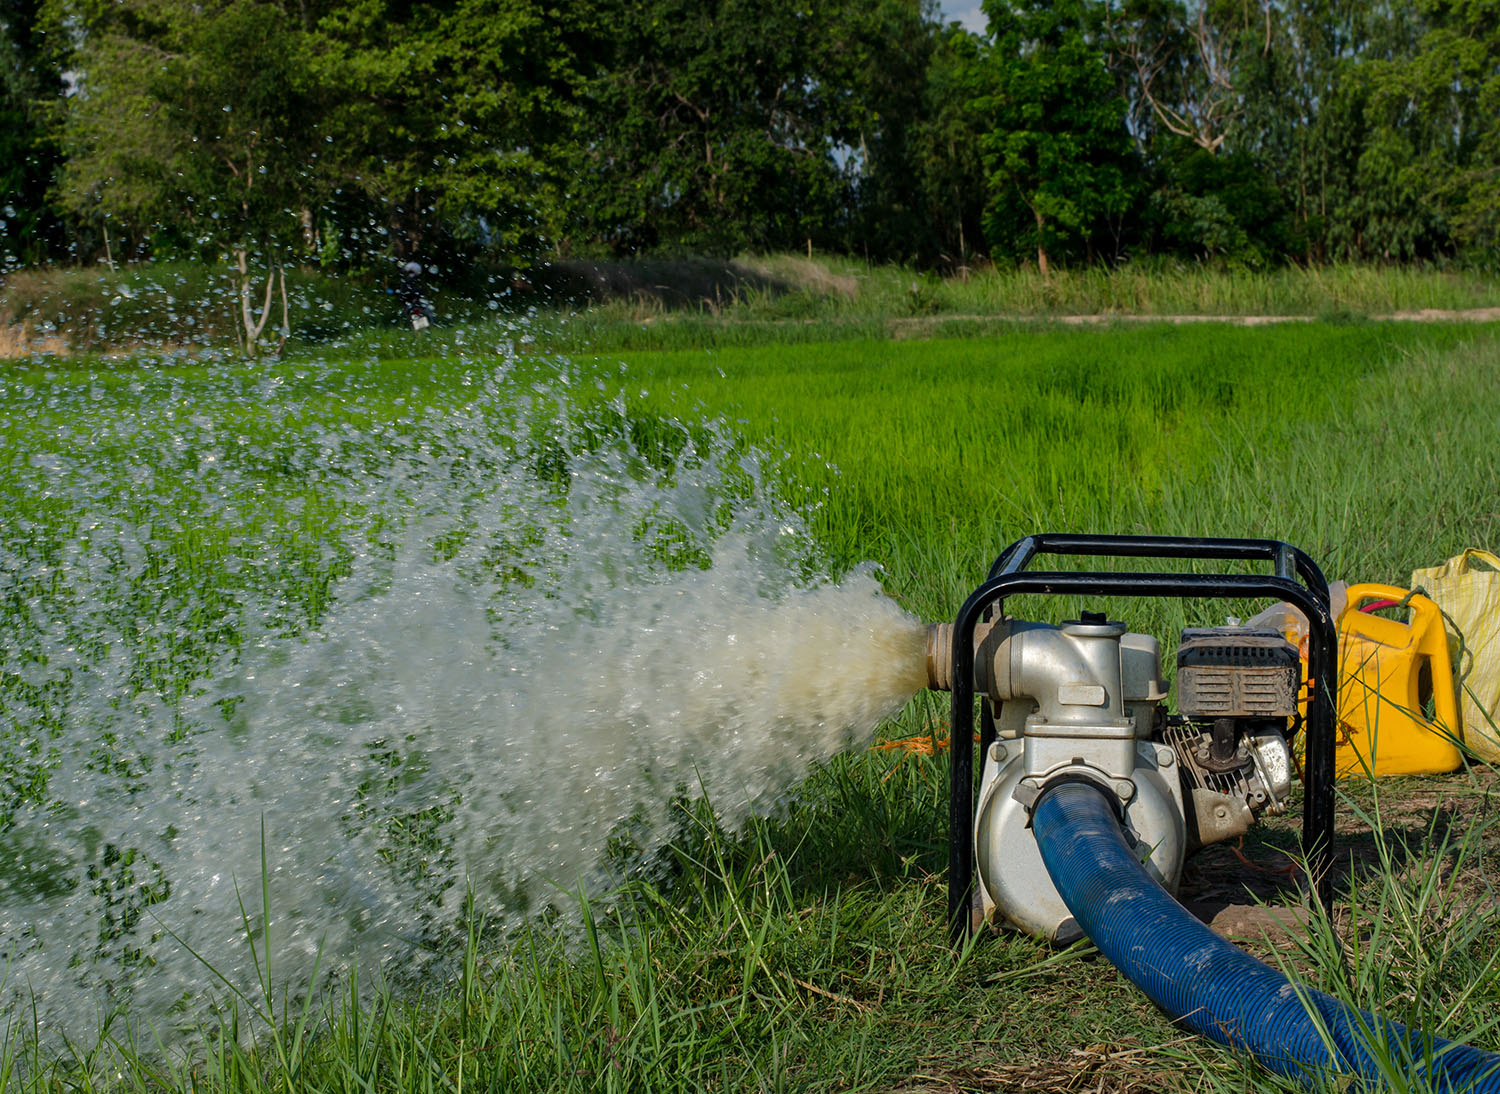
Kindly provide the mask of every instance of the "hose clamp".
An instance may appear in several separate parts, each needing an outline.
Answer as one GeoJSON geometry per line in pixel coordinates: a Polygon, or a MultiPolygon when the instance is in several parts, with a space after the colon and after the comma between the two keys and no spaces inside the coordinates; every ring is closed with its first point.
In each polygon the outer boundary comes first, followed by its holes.
{"type": "Polygon", "coordinates": [[[1028,817],[1027,827],[1030,827],[1036,804],[1043,794],[1055,787],[1067,783],[1084,783],[1095,789],[1102,791],[1123,824],[1126,808],[1136,795],[1137,789],[1133,778],[1114,776],[1106,771],[1082,761],[1076,760],[1039,773],[1029,774],[1018,780],[1011,796],[1026,809],[1028,817]]]}

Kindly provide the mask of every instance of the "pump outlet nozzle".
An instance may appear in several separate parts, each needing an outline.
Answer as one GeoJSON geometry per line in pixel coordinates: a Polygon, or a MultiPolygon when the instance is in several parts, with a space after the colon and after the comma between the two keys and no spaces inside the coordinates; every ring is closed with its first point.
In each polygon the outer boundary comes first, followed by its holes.
{"type": "MultiPolygon", "coordinates": [[[[953,641],[954,623],[936,623],[928,626],[926,648],[927,687],[932,690],[943,691],[952,691],[953,673],[953,641]]],[[[981,662],[995,623],[991,621],[978,623],[974,636],[976,655],[976,685],[982,693],[988,691],[987,680],[990,674],[981,662]]]]}
{"type": "Polygon", "coordinates": [[[925,658],[927,678],[927,687],[932,690],[945,691],[952,691],[952,635],[955,626],[951,623],[936,623],[928,626],[927,631],[925,658]]]}

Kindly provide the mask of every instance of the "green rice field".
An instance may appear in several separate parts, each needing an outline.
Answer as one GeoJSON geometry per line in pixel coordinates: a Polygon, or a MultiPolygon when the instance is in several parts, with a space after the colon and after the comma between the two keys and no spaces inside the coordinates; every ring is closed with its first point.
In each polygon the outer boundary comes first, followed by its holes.
{"type": "Polygon", "coordinates": [[[1484,452],[1496,434],[1491,412],[1493,334],[1455,326],[1430,329],[1364,323],[1264,329],[1171,327],[1101,331],[1021,330],[993,338],[613,354],[643,381],[645,405],[683,416],[701,412],[732,418],[748,436],[800,457],[787,488],[841,564],[871,557],[886,567],[888,587],[925,617],[948,614],[1002,546],[1021,535],[1047,530],[1272,536],[1305,545],[1334,577],[1403,581],[1412,568],[1497,536],[1495,461],[1484,452]],[[1356,532],[1369,521],[1383,528],[1378,538],[1356,532]],[[938,575],[949,575],[957,585],[932,587],[938,575]]]}
{"type": "MultiPolygon", "coordinates": [[[[1332,578],[1395,583],[1472,545],[1500,546],[1500,330],[1494,325],[1325,321],[1274,327],[1139,325],[1077,329],[1020,325],[917,340],[854,337],[681,348],[671,340],[558,356],[503,322],[443,332],[443,354],[383,342],[250,363],[162,353],[0,365],[0,1052],[0,1089],[185,1091],[1216,1090],[1303,1090],[1174,1027],[1085,943],[1060,952],[1017,934],[987,931],[957,955],[945,943],[946,757],[852,744],[801,759],[761,808],[724,816],[708,765],[660,776],[661,806],[611,830],[610,854],[633,864],[587,886],[562,876],[544,893],[513,869],[463,878],[459,852],[483,795],[484,763],[526,765],[471,741],[448,759],[392,729],[382,696],[449,702],[472,682],[422,635],[450,636],[455,574],[484,587],[474,642],[520,657],[533,640],[527,612],[555,631],[596,626],[637,585],[670,587],[670,573],[721,573],[728,545],[741,542],[755,583],[797,587],[871,573],[911,617],[947,620],[1009,541],[1039,531],[1279,537],[1305,548],[1332,578]],[[254,854],[235,870],[178,847],[169,801],[194,801],[196,781],[254,854]],[[333,927],[302,933],[275,910],[279,894],[336,872],[345,840],[377,862],[303,895],[333,927]],[[178,926],[166,912],[194,879],[220,888],[219,923],[178,926]],[[38,907],[83,925],[73,957],[50,961],[38,907]],[[400,958],[346,907],[402,908],[400,958]],[[409,665],[444,672],[433,692],[384,690],[409,665]],[[318,821],[319,784],[295,770],[335,776],[347,800],[318,821]],[[375,665],[358,689],[322,678],[357,663],[375,665]],[[132,829],[88,820],[101,801],[132,829]],[[304,665],[320,642],[340,657],[304,665]],[[47,997],[94,1015],[53,1014],[47,997]],[[303,729],[327,744],[299,753],[303,729]]],[[[1500,1051],[1500,910],[1485,863],[1497,848],[1492,775],[1480,765],[1445,779],[1345,786],[1340,825],[1357,858],[1342,874],[1336,915],[1244,944],[1326,992],[1448,1037],[1500,1051]]],[[[1189,867],[1189,885],[1273,875],[1297,849],[1295,816],[1189,867]]],[[[1103,607],[1170,644],[1186,621],[1223,622],[1224,605],[1117,602],[1103,607]]],[[[922,693],[876,731],[877,743],[946,731],[947,697],[922,693]]],[[[1093,606],[1031,599],[1010,610],[1053,620],[1093,606]]],[[[1297,888],[1260,885],[1255,895],[1295,906],[1297,888]]],[[[1392,1065],[1389,1089],[1427,1089],[1392,1065]]],[[[547,684],[566,691],[576,679],[567,660],[547,684]]]]}

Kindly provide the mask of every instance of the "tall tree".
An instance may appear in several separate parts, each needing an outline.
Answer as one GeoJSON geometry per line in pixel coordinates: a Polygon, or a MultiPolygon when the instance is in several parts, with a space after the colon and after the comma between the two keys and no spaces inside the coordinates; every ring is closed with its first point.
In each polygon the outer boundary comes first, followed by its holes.
{"type": "Polygon", "coordinates": [[[858,214],[853,225],[857,238],[849,242],[878,258],[909,257],[924,229],[920,185],[913,168],[912,133],[925,114],[924,84],[935,46],[935,10],[923,0],[877,0],[867,5],[856,5],[846,25],[850,32],[849,49],[855,54],[851,68],[857,139],[847,155],[853,176],[858,214]]]}
{"type": "Polygon", "coordinates": [[[862,10],[861,47],[864,60],[852,91],[860,112],[855,201],[859,210],[852,250],[886,260],[894,259],[955,268],[985,249],[981,222],[985,200],[980,141],[984,126],[972,103],[984,93],[984,69],[975,62],[981,47],[979,37],[956,24],[941,26],[931,5],[889,0],[862,10]]]}
{"type": "Polygon", "coordinates": [[[457,0],[437,8],[396,0],[333,4],[311,30],[310,70],[330,101],[322,122],[326,143],[323,155],[341,166],[339,227],[349,244],[363,250],[391,250],[402,256],[442,249],[445,235],[461,234],[508,259],[529,257],[555,244],[565,227],[565,206],[591,197],[571,186],[580,122],[579,97],[603,47],[594,3],[576,2],[560,7],[549,0],[457,0]]]}
{"type": "Polygon", "coordinates": [[[39,0],[0,0],[0,271],[12,266],[37,264],[56,254],[61,248],[61,226],[48,194],[62,156],[51,131],[51,115],[62,98],[61,45],[41,17],[39,0]]]}
{"type": "Polygon", "coordinates": [[[1112,254],[1105,233],[1116,235],[1134,198],[1132,149],[1125,123],[1126,105],[1109,72],[1099,44],[1103,28],[1103,5],[1092,0],[983,0],[993,44],[979,62],[989,67],[994,91],[977,104],[990,121],[983,147],[990,199],[985,226],[991,245],[1003,253],[1034,251],[1039,268],[1045,275],[1055,254],[1081,251],[1091,257],[1112,254]]]}
{"type": "Polygon", "coordinates": [[[437,9],[396,0],[217,0],[50,0],[56,25],[73,27],[81,39],[78,93],[70,98],[65,133],[70,155],[62,190],[75,216],[100,218],[144,237],[170,226],[206,254],[226,254],[231,261],[247,351],[263,336],[277,290],[286,329],[285,262],[294,257],[340,249],[355,262],[432,253],[461,235],[509,259],[534,254],[554,239],[561,226],[564,176],[557,163],[573,145],[577,111],[569,104],[582,80],[576,68],[578,28],[593,8],[577,3],[562,17],[542,0],[458,0],[437,9]]]}
{"type": "Polygon", "coordinates": [[[849,86],[858,57],[841,22],[844,5],[783,0],[620,0],[610,8],[609,25],[614,47],[604,73],[593,88],[592,128],[579,181],[588,210],[583,231],[620,254],[666,246],[727,254],[742,248],[773,248],[836,240],[848,189],[836,152],[857,140],[849,86]]]}
{"type": "Polygon", "coordinates": [[[1446,234],[1429,208],[1407,206],[1404,212],[1393,211],[1405,202],[1394,174],[1401,155],[1393,143],[1371,153],[1376,120],[1371,113],[1374,66],[1412,56],[1419,47],[1422,18],[1412,5],[1391,0],[1286,0],[1269,8],[1269,33],[1254,50],[1244,50],[1237,78],[1244,105],[1234,147],[1254,159],[1279,188],[1295,219],[1305,261],[1433,254],[1446,234]]]}
{"type": "MultiPolygon", "coordinates": [[[[1500,248],[1500,0],[1421,0],[1416,8],[1427,23],[1418,49],[1406,57],[1369,65],[1373,138],[1369,156],[1371,172],[1391,181],[1391,217],[1400,218],[1417,209],[1442,217],[1456,244],[1491,260],[1500,248]]],[[[1391,257],[1413,257],[1414,246],[1391,257]]]]}
{"type": "Polygon", "coordinates": [[[919,190],[921,220],[930,235],[936,254],[919,248],[916,256],[923,261],[967,265],[973,255],[984,252],[984,217],[987,201],[983,146],[987,118],[979,107],[993,92],[991,71],[979,62],[984,48],[980,37],[953,23],[939,37],[928,64],[920,117],[913,123],[908,139],[912,157],[911,173],[919,190]]]}
{"type": "Polygon", "coordinates": [[[281,283],[283,331],[287,317],[283,266],[287,244],[297,236],[296,210],[311,205],[312,178],[303,168],[314,142],[315,108],[299,61],[302,47],[297,26],[275,5],[246,0],[208,9],[188,0],[126,1],[120,4],[58,4],[55,17],[59,26],[73,25],[81,36],[77,92],[70,97],[63,133],[70,156],[61,180],[62,199],[77,216],[112,223],[139,242],[168,225],[204,254],[225,254],[230,260],[244,348],[252,354],[269,324],[277,280],[281,283]],[[258,312],[252,301],[251,282],[263,273],[267,281],[258,312]]]}
{"type": "Polygon", "coordinates": [[[279,283],[283,338],[288,322],[284,265],[302,230],[299,210],[317,206],[319,176],[308,169],[318,146],[318,93],[306,77],[305,36],[296,20],[275,4],[243,0],[208,9],[191,0],[129,0],[75,9],[84,29],[79,91],[71,98],[66,130],[72,154],[63,177],[63,197],[77,213],[111,218],[142,233],[163,222],[178,225],[207,250],[230,258],[243,348],[252,355],[269,324],[279,283]],[[263,275],[265,287],[257,310],[251,287],[263,275]]]}

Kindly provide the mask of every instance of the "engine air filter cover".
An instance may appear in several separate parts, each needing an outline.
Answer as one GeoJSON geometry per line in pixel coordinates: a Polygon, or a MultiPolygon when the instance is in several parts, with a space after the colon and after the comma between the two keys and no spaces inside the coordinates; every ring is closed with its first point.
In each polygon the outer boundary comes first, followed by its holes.
{"type": "Polygon", "coordinates": [[[1190,628],[1183,630],[1177,657],[1178,712],[1191,718],[1245,717],[1250,718],[1288,718],[1296,716],[1300,669],[1298,649],[1275,631],[1233,627],[1216,628],[1190,628]]]}

